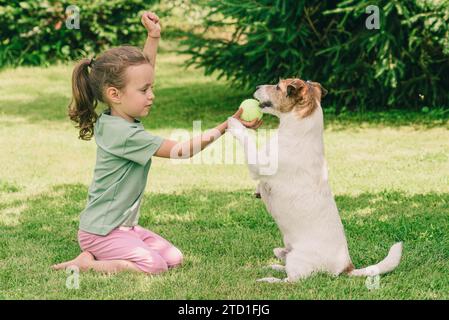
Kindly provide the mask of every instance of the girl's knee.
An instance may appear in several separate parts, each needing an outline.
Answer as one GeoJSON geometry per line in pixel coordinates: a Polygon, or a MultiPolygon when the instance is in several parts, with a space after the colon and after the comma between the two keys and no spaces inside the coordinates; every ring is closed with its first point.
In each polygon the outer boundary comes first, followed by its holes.
{"type": "Polygon", "coordinates": [[[183,255],[181,251],[177,248],[173,246],[162,254],[162,256],[166,262],[169,268],[175,267],[181,265],[183,261],[183,255]]]}
{"type": "Polygon", "coordinates": [[[156,263],[153,263],[153,264],[151,268],[150,273],[155,274],[163,273],[164,272],[168,271],[168,266],[166,262],[162,259],[156,263]]]}
{"type": "Polygon", "coordinates": [[[165,260],[161,257],[157,255],[150,255],[152,256],[146,258],[141,261],[137,262],[136,263],[140,269],[146,273],[153,274],[157,274],[162,273],[168,270],[168,265],[165,260]]]}

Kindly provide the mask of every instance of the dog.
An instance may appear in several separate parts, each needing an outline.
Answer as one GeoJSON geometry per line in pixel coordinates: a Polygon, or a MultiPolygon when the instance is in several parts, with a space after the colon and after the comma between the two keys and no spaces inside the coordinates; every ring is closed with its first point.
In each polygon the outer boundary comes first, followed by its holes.
{"type": "Polygon", "coordinates": [[[324,129],[321,99],[327,92],[319,83],[294,78],[282,79],[275,85],[263,85],[257,87],[254,96],[260,103],[262,113],[274,115],[281,120],[276,134],[271,137],[270,145],[277,144],[276,152],[268,151],[266,146],[258,150],[247,130],[237,119],[228,118],[228,130],[243,146],[246,158],[253,160],[247,162],[251,177],[259,182],[256,192],[260,197],[277,224],[283,237],[284,248],[275,248],[273,252],[277,258],[284,260],[285,266],[279,264],[270,266],[274,270],[286,271],[287,277],[283,279],[270,277],[257,280],[268,282],[294,282],[308,277],[315,272],[326,272],[336,276],[343,273],[352,276],[374,276],[389,272],[398,267],[402,253],[402,242],[398,242],[391,247],[387,256],[380,263],[361,269],[355,269],[350,257],[344,229],[328,180],[328,172],[324,154],[323,133],[324,129]],[[268,175],[261,171],[262,163],[278,161],[277,170],[268,175]]]}

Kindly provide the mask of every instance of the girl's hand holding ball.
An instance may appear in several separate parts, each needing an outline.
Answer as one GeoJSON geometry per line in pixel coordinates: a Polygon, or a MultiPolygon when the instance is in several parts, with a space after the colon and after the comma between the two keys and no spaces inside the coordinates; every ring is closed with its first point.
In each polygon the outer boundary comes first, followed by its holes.
{"type": "Polygon", "coordinates": [[[253,99],[247,99],[242,102],[238,110],[232,117],[238,120],[246,127],[252,129],[256,129],[261,126],[263,122],[261,119],[263,115],[260,110],[258,101],[253,99]]]}
{"type": "Polygon", "coordinates": [[[262,119],[263,115],[262,111],[261,113],[260,105],[259,101],[258,101],[254,99],[246,99],[241,103],[240,108],[244,109],[242,114],[240,118],[246,121],[251,121],[255,119],[262,119]]]}

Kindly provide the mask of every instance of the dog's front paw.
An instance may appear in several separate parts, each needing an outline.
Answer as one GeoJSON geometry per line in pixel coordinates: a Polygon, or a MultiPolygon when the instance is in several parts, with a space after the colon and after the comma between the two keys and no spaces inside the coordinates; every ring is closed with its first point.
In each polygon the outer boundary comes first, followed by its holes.
{"type": "Polygon", "coordinates": [[[227,131],[233,135],[233,136],[238,137],[243,135],[246,133],[246,129],[244,125],[238,120],[235,118],[231,117],[229,118],[228,119],[228,127],[227,131]]]}

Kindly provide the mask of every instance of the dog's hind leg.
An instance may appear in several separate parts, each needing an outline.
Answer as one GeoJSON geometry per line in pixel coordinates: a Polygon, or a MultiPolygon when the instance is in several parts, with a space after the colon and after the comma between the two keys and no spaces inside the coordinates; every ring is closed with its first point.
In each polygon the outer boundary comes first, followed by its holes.
{"type": "Polygon", "coordinates": [[[285,282],[285,283],[290,282],[295,282],[299,280],[304,279],[308,277],[312,274],[314,270],[311,265],[309,265],[300,261],[295,261],[287,255],[287,265],[285,266],[285,270],[287,273],[287,278],[282,279],[273,277],[269,277],[258,279],[257,282],[266,282],[270,283],[285,282]]]}
{"type": "Polygon", "coordinates": [[[310,276],[315,270],[313,266],[310,261],[305,260],[302,253],[295,250],[291,250],[286,257],[286,264],[287,282],[295,282],[301,279],[304,279],[310,276]]]}
{"type": "Polygon", "coordinates": [[[274,248],[273,251],[274,255],[279,259],[285,261],[286,257],[286,256],[289,251],[287,248],[274,248]]]}
{"type": "Polygon", "coordinates": [[[278,271],[284,271],[285,273],[285,266],[278,264],[274,264],[267,266],[273,270],[278,271]]]}
{"type": "Polygon", "coordinates": [[[267,277],[265,278],[258,279],[255,281],[260,282],[276,283],[279,282],[286,282],[288,281],[287,279],[289,278],[281,279],[273,277],[267,277]]]}

